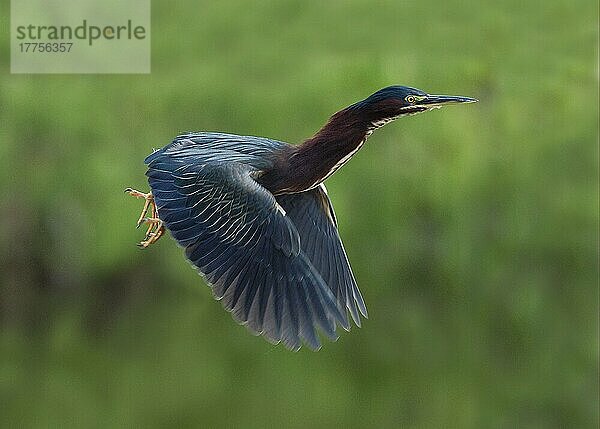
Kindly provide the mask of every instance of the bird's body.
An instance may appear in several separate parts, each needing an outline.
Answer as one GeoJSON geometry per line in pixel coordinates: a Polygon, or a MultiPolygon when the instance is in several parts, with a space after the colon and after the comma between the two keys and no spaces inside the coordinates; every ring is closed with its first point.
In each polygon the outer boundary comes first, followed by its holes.
{"type": "MultiPolygon", "coordinates": [[[[151,224],[143,247],[157,240],[165,226],[185,250],[186,256],[212,287],[214,294],[237,321],[274,343],[283,342],[289,349],[298,350],[303,341],[314,350],[321,346],[316,331],[317,325],[329,338],[336,339],[336,324],[350,330],[349,313],[355,324],[360,326],[360,315],[367,317],[366,307],[353,275],[337,230],[337,221],[323,182],[359,150],[373,130],[400,116],[427,110],[447,102],[467,102],[476,100],[460,97],[430,96],[421,91],[406,87],[389,87],[335,114],[315,136],[299,146],[265,138],[218,133],[189,133],[180,135],[171,143],[146,157],[151,194],[130,193],[147,198],[146,211],[153,204],[153,216],[146,221],[151,224]]],[[[138,224],[144,220],[145,210],[138,224]]]]}

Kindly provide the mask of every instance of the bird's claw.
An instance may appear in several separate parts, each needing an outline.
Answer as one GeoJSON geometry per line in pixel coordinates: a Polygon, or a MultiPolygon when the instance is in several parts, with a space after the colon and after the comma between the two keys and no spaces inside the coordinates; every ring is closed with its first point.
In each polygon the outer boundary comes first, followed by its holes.
{"type": "Polygon", "coordinates": [[[141,213],[136,224],[136,228],[139,228],[144,223],[149,225],[147,232],[146,232],[144,240],[138,243],[138,247],[145,248],[154,243],[164,234],[164,225],[158,216],[158,211],[152,193],[144,193],[131,188],[126,188],[125,193],[138,198],[144,198],[145,202],[141,213]],[[146,216],[149,210],[151,210],[151,217],[146,216]]]}

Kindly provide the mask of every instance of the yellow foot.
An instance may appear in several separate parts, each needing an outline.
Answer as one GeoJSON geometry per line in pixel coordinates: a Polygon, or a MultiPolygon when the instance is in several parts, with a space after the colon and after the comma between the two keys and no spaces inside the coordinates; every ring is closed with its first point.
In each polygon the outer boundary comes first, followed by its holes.
{"type": "Polygon", "coordinates": [[[125,192],[132,196],[139,198],[144,198],[145,202],[141,213],[136,224],[136,228],[139,228],[142,223],[149,224],[144,240],[138,243],[138,247],[145,248],[154,243],[163,235],[165,230],[163,222],[159,219],[157,210],[152,193],[144,193],[128,187],[125,192]],[[145,217],[150,209],[151,211],[151,217],[145,217]]]}
{"type": "Polygon", "coordinates": [[[150,218],[144,218],[142,222],[149,225],[148,229],[145,236],[144,240],[137,244],[139,248],[145,248],[154,243],[164,234],[165,229],[162,220],[156,217],[150,218]]]}

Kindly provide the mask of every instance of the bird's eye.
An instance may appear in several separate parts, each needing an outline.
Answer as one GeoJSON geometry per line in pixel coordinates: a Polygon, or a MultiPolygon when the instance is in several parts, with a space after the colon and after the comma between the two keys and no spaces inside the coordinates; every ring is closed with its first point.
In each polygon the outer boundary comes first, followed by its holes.
{"type": "Polygon", "coordinates": [[[416,97],[412,95],[410,95],[405,98],[405,99],[407,102],[412,104],[413,103],[416,101],[416,97]]]}

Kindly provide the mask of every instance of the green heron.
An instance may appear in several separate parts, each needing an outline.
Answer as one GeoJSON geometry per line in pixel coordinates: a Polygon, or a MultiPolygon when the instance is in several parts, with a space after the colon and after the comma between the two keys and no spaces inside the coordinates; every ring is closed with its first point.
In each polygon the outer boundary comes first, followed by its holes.
{"type": "Polygon", "coordinates": [[[148,224],[146,236],[139,246],[144,248],[157,241],[167,229],[185,251],[186,256],[211,286],[214,295],[240,324],[247,326],[250,331],[274,343],[282,342],[290,350],[298,350],[303,342],[315,350],[320,348],[317,327],[332,340],[337,339],[336,325],[350,330],[349,315],[357,326],[362,325],[360,316],[367,317],[367,311],[338,233],[336,217],[323,182],[355,154],[374,130],[397,118],[438,108],[447,104],[476,102],[471,97],[432,95],[411,87],[389,86],[334,114],[314,136],[298,146],[265,138],[208,132],[188,133],[177,136],[171,143],[149,155],[145,160],[151,193],[143,193],[129,188],[125,191],[146,201],[136,226],[148,224]]]}

